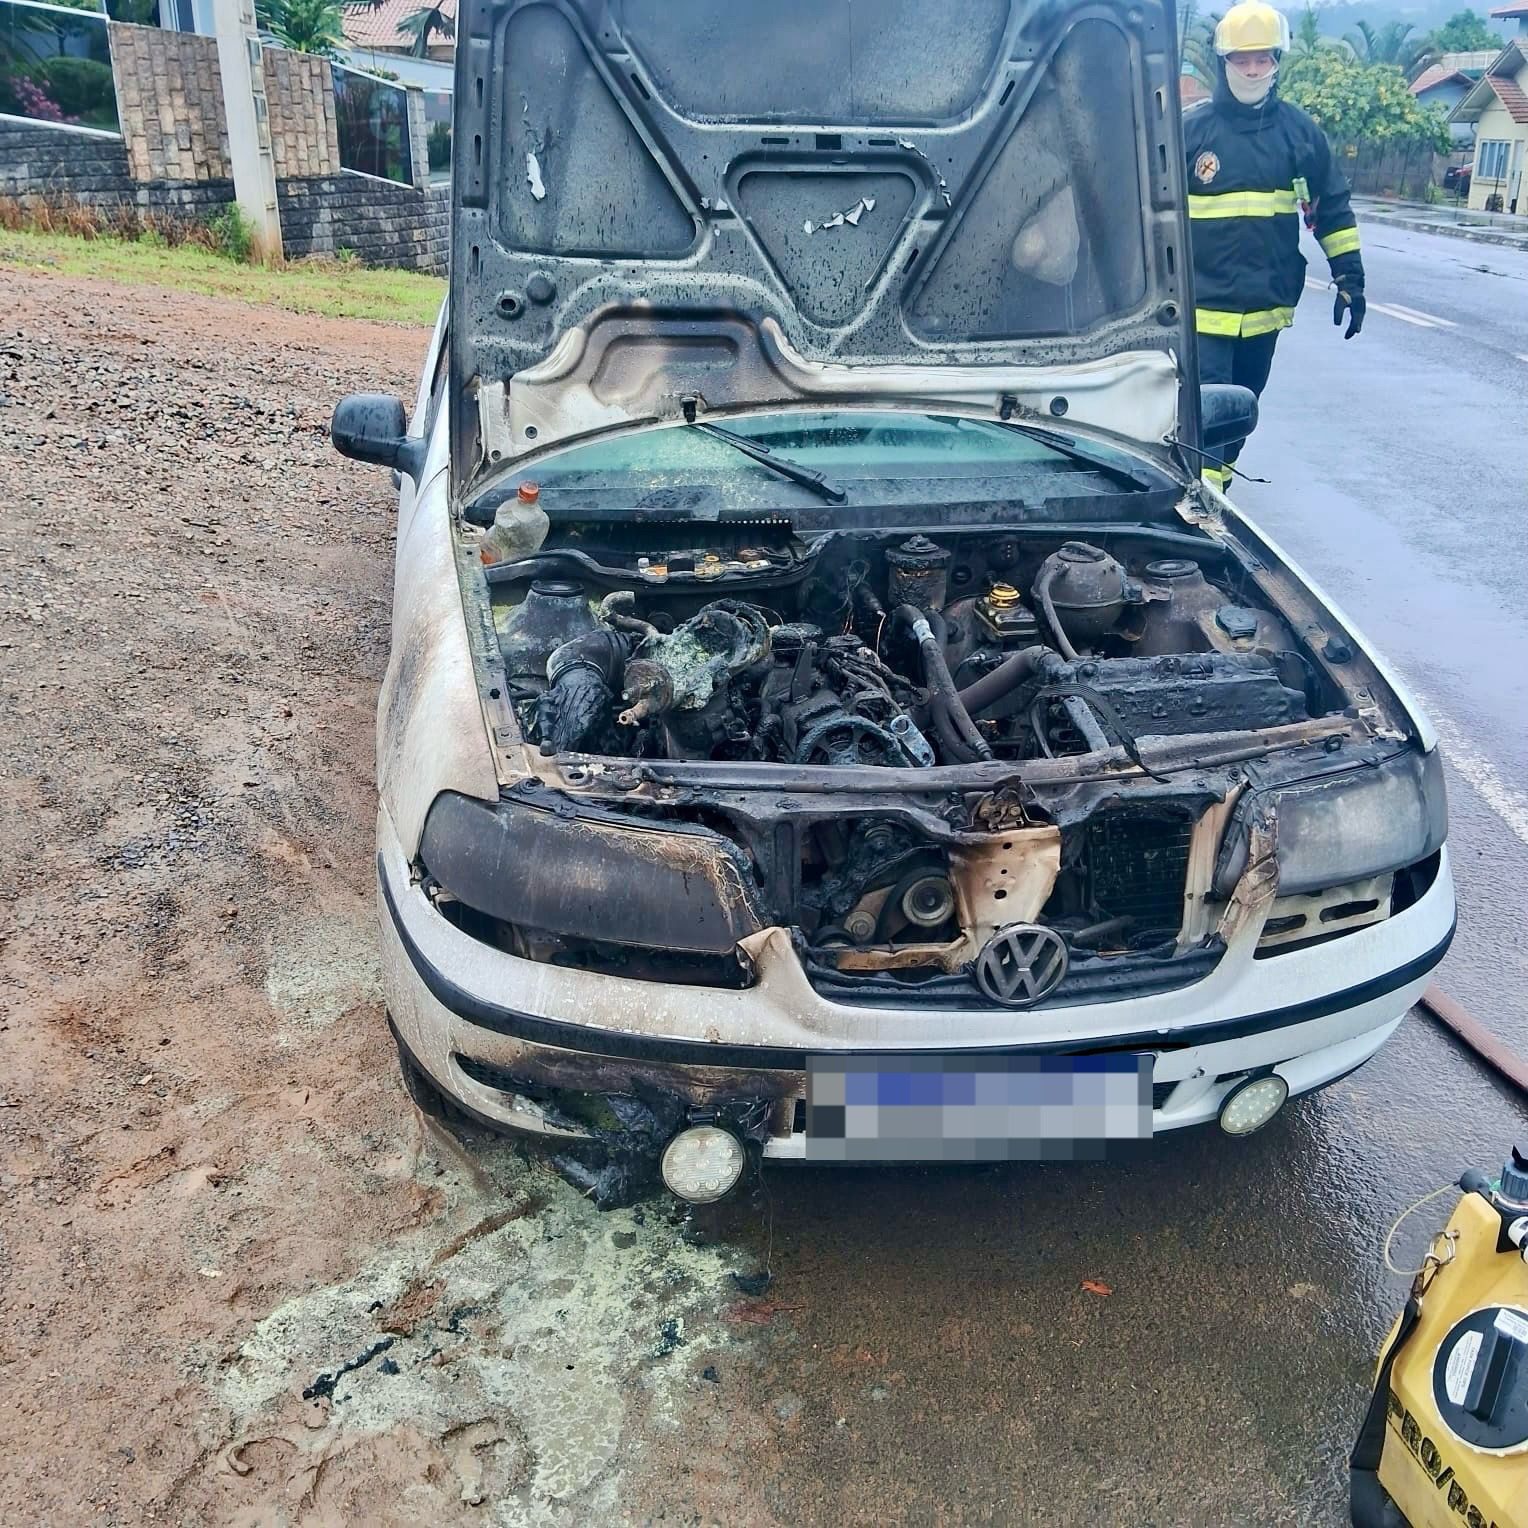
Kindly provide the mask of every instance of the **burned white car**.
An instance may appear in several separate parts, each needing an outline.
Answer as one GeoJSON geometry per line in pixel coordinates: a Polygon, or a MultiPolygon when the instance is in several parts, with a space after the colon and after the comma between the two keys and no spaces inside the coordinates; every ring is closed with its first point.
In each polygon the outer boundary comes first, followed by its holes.
{"type": "Polygon", "coordinates": [[[1353,629],[1259,530],[1198,478],[1202,454],[1250,427],[1251,395],[1198,387],[1170,8],[1145,0],[1066,6],[1011,0],[906,0],[716,5],[707,0],[475,0],[459,17],[451,287],[414,412],[374,395],[343,400],[333,422],[339,449],[402,474],[392,653],[380,703],[378,867],[386,997],[410,1090],[425,1108],[548,1138],[562,1167],[606,1203],[662,1180],[692,1201],[720,1197],[753,1159],[1063,1156],[1214,1119],[1238,1135],[1363,1063],[1384,1043],[1447,949],[1455,918],[1440,762],[1429,725],[1353,629]]]}

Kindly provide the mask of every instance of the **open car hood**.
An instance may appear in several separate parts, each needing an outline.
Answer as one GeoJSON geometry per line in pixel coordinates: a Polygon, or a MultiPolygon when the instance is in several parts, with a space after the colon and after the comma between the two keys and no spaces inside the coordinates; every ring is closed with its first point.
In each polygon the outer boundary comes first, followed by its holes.
{"type": "Polygon", "coordinates": [[[964,403],[1014,416],[1063,414],[1148,445],[1199,435],[1192,336],[1171,0],[464,0],[459,21],[455,113],[451,327],[453,478],[459,492],[480,476],[558,443],[639,422],[787,403],[964,403]]]}

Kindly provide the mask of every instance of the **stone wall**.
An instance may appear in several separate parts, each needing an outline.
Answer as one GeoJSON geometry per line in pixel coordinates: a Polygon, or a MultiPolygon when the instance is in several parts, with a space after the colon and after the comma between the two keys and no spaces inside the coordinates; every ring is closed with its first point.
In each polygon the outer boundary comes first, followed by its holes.
{"type": "Polygon", "coordinates": [[[92,206],[107,206],[132,200],[133,181],[124,144],[119,138],[9,120],[0,120],[0,194],[18,198],[40,197],[77,201],[92,206]]]}
{"type": "Polygon", "coordinates": [[[407,118],[409,132],[411,161],[414,184],[422,189],[427,186],[429,177],[428,156],[428,124],[425,110],[423,89],[418,86],[408,86],[406,94],[407,118]]]}
{"type": "MultiPolygon", "coordinates": [[[[127,205],[188,220],[204,220],[234,200],[215,39],[114,22],[110,27],[122,137],[88,134],[48,124],[0,122],[0,195],[77,202],[104,212],[127,205]]],[[[264,70],[285,255],[291,259],[353,251],[363,262],[445,274],[449,250],[449,187],[407,186],[341,170],[332,77],[326,60],[269,47],[264,52],[264,70]]],[[[416,178],[422,181],[428,167],[422,93],[409,91],[408,112],[416,178]]]]}
{"type": "Polygon", "coordinates": [[[442,276],[448,275],[451,233],[451,188],[449,183],[430,186],[427,190],[425,222],[428,231],[430,262],[425,268],[442,276]]]}
{"type": "Polygon", "coordinates": [[[269,46],[263,50],[263,68],[275,169],[277,178],[335,176],[341,171],[332,75],[327,59],[269,46]]]}
{"type": "Polygon", "coordinates": [[[231,176],[223,98],[215,38],[114,22],[109,28],[117,89],[119,121],[132,173],[138,181],[190,182],[224,180],[231,176]]]}
{"type": "Polygon", "coordinates": [[[119,138],[74,132],[64,128],[0,120],[0,193],[23,200],[44,200],[55,203],[74,203],[106,213],[125,206],[191,221],[203,221],[235,198],[231,179],[140,181],[133,176],[127,148],[119,138]]]}
{"type": "MultiPolygon", "coordinates": [[[[231,174],[222,93],[215,38],[114,22],[110,27],[121,129],[133,174],[140,180],[194,181],[227,179],[231,174]]],[[[327,59],[268,46],[261,54],[277,177],[338,175],[340,163],[332,79],[327,59]]]]}
{"type": "Polygon", "coordinates": [[[446,274],[449,249],[450,199],[449,186],[435,186],[422,190],[346,173],[341,176],[282,180],[277,185],[285,254],[290,260],[309,255],[334,255],[349,249],[365,263],[446,274]]]}
{"type": "MultiPolygon", "coordinates": [[[[450,192],[446,184],[422,190],[347,173],[329,176],[287,177],[277,183],[285,253],[289,260],[350,250],[366,263],[445,274],[449,256],[450,192]]],[[[123,205],[188,220],[204,220],[235,199],[230,179],[138,181],[133,175],[128,150],[120,139],[52,126],[0,120],[0,195],[81,204],[107,213],[123,205]]]]}

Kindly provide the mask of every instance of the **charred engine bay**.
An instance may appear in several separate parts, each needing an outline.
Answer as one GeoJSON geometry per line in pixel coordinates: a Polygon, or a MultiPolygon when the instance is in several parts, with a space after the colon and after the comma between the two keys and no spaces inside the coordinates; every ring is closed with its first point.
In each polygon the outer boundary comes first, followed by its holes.
{"type": "Polygon", "coordinates": [[[1232,575],[1209,542],[1204,559],[1163,555],[1145,534],[1115,551],[1089,540],[988,532],[832,532],[804,541],[784,523],[717,528],[629,527],[551,540],[530,558],[487,568],[509,696],[525,737],[545,753],[908,769],[1081,754],[1152,737],[1258,730],[1322,715],[1343,703],[1301,651],[1286,622],[1232,575]]]}
{"type": "MultiPolygon", "coordinates": [[[[1154,526],[844,529],[802,536],[784,518],[740,525],[561,523],[533,555],[484,567],[505,689],[522,737],[580,791],[547,803],[566,818],[652,827],[684,822],[686,855],[709,843],[719,874],[743,888],[725,937],[702,948],[695,911],[663,892],[661,918],[625,869],[588,902],[575,927],[528,908],[480,932],[522,956],[651,979],[738,985],[750,980],[741,937],[772,925],[788,929],[813,984],[848,1001],[895,1001],[913,985],[927,1002],[983,1001],[975,961],[998,929],[1034,920],[1060,931],[1072,955],[1066,990],[1116,998],[1194,979],[1218,958],[1222,897],[1209,882],[1230,802],[1258,753],[1282,772],[1355,727],[1352,703],[1226,547],[1211,538],[1154,526]],[[1183,760],[1227,756],[1154,778],[1139,745],[1184,747],[1183,760]],[[992,772],[1028,763],[1060,784],[1033,786],[992,772]],[[977,789],[954,784],[945,766],[981,766],[977,789]],[[1083,759],[1142,761],[1127,778],[1083,759]],[[667,772],[647,790],[641,760],[667,772]],[[763,766],[756,789],[738,771],[763,766]]],[[[517,793],[527,803],[556,788],[530,778],[517,793]]],[[[700,883],[687,872],[680,902],[700,883]]]]}

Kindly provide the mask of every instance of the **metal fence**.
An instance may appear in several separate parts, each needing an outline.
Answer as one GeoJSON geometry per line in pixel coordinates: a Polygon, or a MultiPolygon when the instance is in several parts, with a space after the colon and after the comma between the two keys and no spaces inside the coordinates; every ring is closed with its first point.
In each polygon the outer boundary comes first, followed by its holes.
{"type": "Polygon", "coordinates": [[[105,15],[22,0],[0,0],[0,112],[50,124],[119,132],[119,122],[105,15]]]}
{"type": "Polygon", "coordinates": [[[414,184],[406,90],[401,86],[340,64],[332,64],[340,165],[346,169],[405,184],[414,184]]]}
{"type": "Polygon", "coordinates": [[[1359,145],[1339,162],[1356,193],[1371,195],[1388,195],[1420,200],[1430,197],[1441,199],[1444,172],[1452,156],[1436,153],[1427,145],[1414,144],[1380,150],[1369,145],[1359,145]]]}

